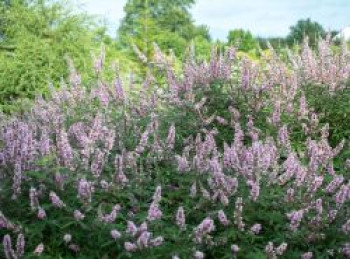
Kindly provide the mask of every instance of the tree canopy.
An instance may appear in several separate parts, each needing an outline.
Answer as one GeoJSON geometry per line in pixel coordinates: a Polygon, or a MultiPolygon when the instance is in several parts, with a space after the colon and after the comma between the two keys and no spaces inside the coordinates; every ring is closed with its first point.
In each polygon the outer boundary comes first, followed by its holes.
{"type": "Polygon", "coordinates": [[[238,50],[244,51],[247,52],[251,50],[256,49],[258,45],[258,41],[253,36],[250,31],[246,31],[242,29],[240,29],[230,30],[227,39],[228,39],[228,43],[232,45],[237,45],[238,50]]]}
{"type": "Polygon", "coordinates": [[[198,37],[202,38],[209,41],[210,37],[207,26],[196,26],[189,11],[195,1],[193,0],[177,0],[173,1],[161,0],[128,0],[124,8],[125,14],[118,32],[120,40],[125,47],[130,46],[131,43],[135,43],[141,50],[149,54],[151,45],[154,41],[164,49],[173,49],[178,56],[190,41],[198,37]]]}
{"type": "Polygon", "coordinates": [[[292,45],[296,43],[301,43],[305,37],[308,37],[310,46],[315,46],[319,38],[320,37],[324,37],[326,33],[324,28],[323,28],[321,24],[314,22],[309,18],[304,20],[299,20],[295,25],[290,27],[290,32],[288,36],[287,37],[287,41],[289,45],[292,45]]]}
{"type": "Polygon", "coordinates": [[[82,71],[85,69],[91,60],[91,47],[94,43],[93,30],[94,27],[92,22],[87,16],[71,12],[70,4],[60,1],[26,0],[0,1],[0,31],[1,35],[0,48],[0,103],[5,104],[19,98],[32,98],[38,92],[40,92],[47,87],[49,81],[57,83],[68,74],[67,57],[71,58],[76,66],[82,71]]]}

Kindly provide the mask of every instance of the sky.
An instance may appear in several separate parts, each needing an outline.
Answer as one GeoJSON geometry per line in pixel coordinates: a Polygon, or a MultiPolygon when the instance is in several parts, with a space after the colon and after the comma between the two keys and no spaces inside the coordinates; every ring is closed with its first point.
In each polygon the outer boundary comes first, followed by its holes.
{"type": "MultiPolygon", "coordinates": [[[[295,24],[300,19],[311,18],[311,20],[319,22],[326,30],[334,29],[339,30],[350,25],[350,0],[197,0],[191,11],[196,24],[204,24],[208,26],[213,39],[218,39],[225,40],[229,30],[239,28],[249,30],[256,36],[268,37],[277,36],[287,36],[290,26],[295,24]]],[[[107,22],[110,33],[114,34],[118,27],[120,21],[124,15],[123,10],[126,0],[81,0],[84,10],[93,15],[97,15],[104,18],[107,22]]]]}

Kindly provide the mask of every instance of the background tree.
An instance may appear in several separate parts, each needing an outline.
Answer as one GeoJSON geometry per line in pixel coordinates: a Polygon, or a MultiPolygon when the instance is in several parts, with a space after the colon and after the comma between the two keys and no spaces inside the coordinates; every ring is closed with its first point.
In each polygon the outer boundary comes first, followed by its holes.
{"type": "Polygon", "coordinates": [[[238,49],[238,50],[246,52],[248,52],[257,48],[258,47],[258,43],[257,39],[254,38],[250,31],[246,31],[242,29],[240,29],[230,30],[227,38],[230,45],[237,45],[238,49]]]}
{"type": "Polygon", "coordinates": [[[96,38],[94,33],[97,26],[89,17],[74,11],[75,10],[68,2],[60,1],[28,0],[10,0],[6,1],[0,1],[0,31],[1,35],[0,48],[0,108],[6,110],[11,109],[15,106],[8,105],[19,98],[33,98],[35,94],[44,91],[47,87],[49,81],[53,81],[54,85],[58,85],[61,78],[65,78],[68,74],[67,57],[73,60],[76,67],[83,72],[91,68],[91,52],[99,47],[101,43],[100,38],[96,38]]]}
{"type": "Polygon", "coordinates": [[[296,25],[290,27],[290,32],[288,36],[287,37],[287,41],[290,46],[294,45],[296,43],[301,43],[306,36],[309,38],[309,42],[310,46],[315,46],[317,42],[319,37],[323,37],[327,34],[321,24],[311,21],[309,17],[308,19],[304,20],[299,20],[296,24],[296,25]]]}
{"type": "Polygon", "coordinates": [[[205,26],[196,26],[189,11],[195,1],[193,0],[177,0],[173,1],[163,0],[128,0],[124,8],[125,16],[122,21],[118,33],[121,44],[125,47],[130,47],[130,43],[134,43],[143,51],[150,55],[151,51],[152,43],[155,42],[163,49],[173,49],[176,55],[180,56],[190,41],[197,37],[201,37],[206,40],[210,41],[209,29],[205,26]]]}

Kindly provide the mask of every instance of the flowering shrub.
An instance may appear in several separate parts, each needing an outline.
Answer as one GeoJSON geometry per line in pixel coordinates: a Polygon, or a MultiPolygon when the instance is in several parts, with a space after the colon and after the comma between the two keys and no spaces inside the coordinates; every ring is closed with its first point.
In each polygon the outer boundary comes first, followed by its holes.
{"type": "Polygon", "coordinates": [[[141,257],[152,258],[292,258],[349,257],[349,206],[350,194],[349,171],[349,145],[345,139],[335,143],[329,141],[332,135],[327,119],[332,119],[332,110],[325,114],[312,107],[309,94],[314,87],[319,95],[311,98],[334,98],[340,93],[349,93],[347,82],[350,76],[350,56],[345,48],[338,53],[332,52],[329,40],[322,40],[316,55],[305,43],[301,53],[290,53],[291,61],[282,61],[274,51],[259,64],[237,58],[233,47],[221,54],[214,49],[208,62],[196,60],[195,54],[190,52],[180,71],[173,70],[172,61],[156,47],[155,56],[158,78],[149,73],[141,86],[135,85],[132,79],[127,88],[118,75],[112,84],[105,82],[101,75],[104,62],[104,53],[95,61],[96,83],[90,87],[84,87],[76,70],[70,65],[71,74],[69,83],[53,91],[50,99],[37,98],[31,111],[17,116],[4,117],[1,123],[0,176],[0,233],[3,238],[3,253],[6,258],[56,257],[115,258],[141,257]]]}

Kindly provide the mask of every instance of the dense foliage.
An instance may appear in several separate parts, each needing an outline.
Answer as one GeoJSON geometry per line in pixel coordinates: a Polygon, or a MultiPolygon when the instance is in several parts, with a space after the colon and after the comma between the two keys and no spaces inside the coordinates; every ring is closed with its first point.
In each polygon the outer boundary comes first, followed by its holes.
{"type": "Polygon", "coordinates": [[[67,60],[73,60],[75,65],[82,73],[83,79],[88,82],[92,71],[91,56],[97,51],[101,44],[105,44],[110,59],[116,62],[116,57],[129,67],[130,60],[125,60],[121,52],[116,49],[116,44],[109,40],[103,28],[86,15],[78,13],[72,5],[64,1],[18,0],[0,1],[0,110],[7,112],[15,110],[20,106],[17,101],[21,102],[25,99],[33,99],[37,93],[46,92],[49,81],[56,87],[60,84],[61,78],[66,78],[70,72],[67,66],[67,60]]]}
{"type": "Polygon", "coordinates": [[[350,257],[349,231],[350,169],[348,131],[338,132],[336,127],[345,123],[338,118],[348,119],[348,99],[341,96],[349,96],[350,56],[345,44],[340,52],[333,52],[329,40],[321,40],[316,53],[305,42],[301,52],[290,52],[288,61],[283,60],[272,50],[258,63],[237,56],[235,48],[229,48],[224,52],[213,49],[209,60],[197,59],[193,48],[188,52],[180,69],[174,67],[173,58],[166,55],[155,44],[154,53],[155,74],[149,72],[140,86],[131,79],[126,85],[118,73],[110,84],[102,76],[105,53],[94,61],[95,72],[88,87],[84,86],[76,69],[71,64],[69,81],[57,90],[52,90],[50,98],[37,97],[33,109],[22,114],[9,116],[2,115],[0,137],[1,142],[0,155],[0,234],[4,238],[2,251],[7,258],[74,258],[305,258],[339,258],[350,257]],[[326,99],[330,102],[322,105],[321,101],[326,99]]]}

